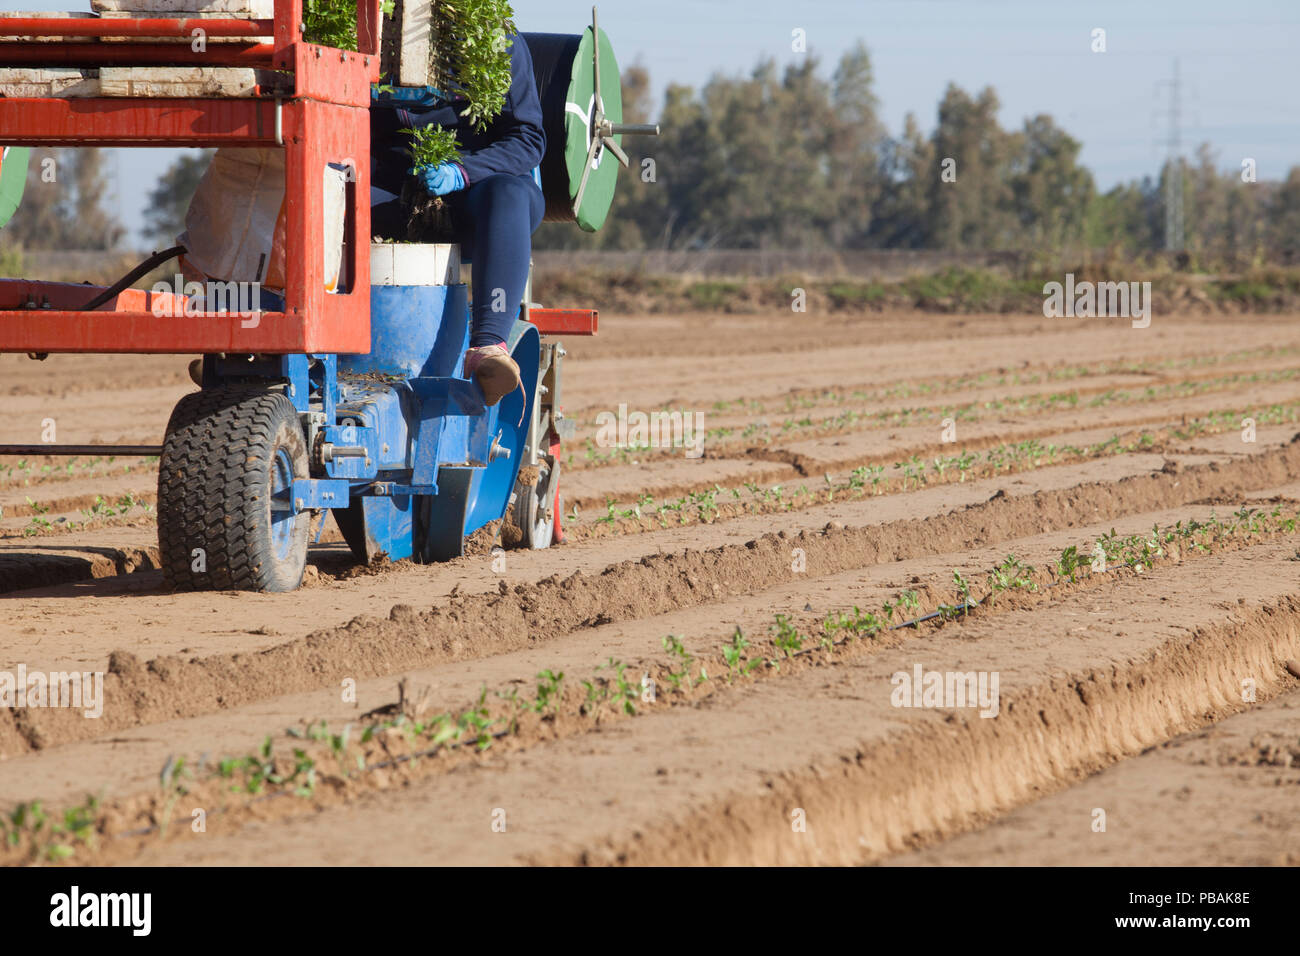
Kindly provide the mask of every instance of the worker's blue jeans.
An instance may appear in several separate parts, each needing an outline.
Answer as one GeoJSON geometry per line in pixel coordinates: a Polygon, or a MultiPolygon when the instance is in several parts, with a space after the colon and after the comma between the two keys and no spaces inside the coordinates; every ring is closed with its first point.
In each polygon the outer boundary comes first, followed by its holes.
{"type": "MultiPolygon", "coordinates": [[[[470,348],[505,342],[519,311],[528,277],[532,235],[542,220],[545,206],[543,195],[531,176],[499,174],[487,177],[463,190],[445,196],[455,234],[453,240],[461,244],[463,257],[472,263],[472,315],[470,348]]],[[[372,211],[376,235],[395,235],[401,216],[398,199],[376,205],[372,211]]]]}
{"type": "Polygon", "coordinates": [[[545,207],[543,194],[530,175],[497,174],[486,178],[446,197],[458,241],[472,263],[472,316],[470,348],[505,342],[518,315],[528,278],[531,250],[531,236],[541,223],[545,207]]]}

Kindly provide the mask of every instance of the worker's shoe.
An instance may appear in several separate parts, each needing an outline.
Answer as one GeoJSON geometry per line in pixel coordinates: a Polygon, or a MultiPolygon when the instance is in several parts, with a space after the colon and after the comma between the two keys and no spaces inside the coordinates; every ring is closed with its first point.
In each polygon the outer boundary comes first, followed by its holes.
{"type": "Polygon", "coordinates": [[[521,386],[520,368],[511,356],[503,342],[502,344],[467,349],[463,370],[466,376],[476,381],[484,395],[486,406],[492,406],[521,386]]]}

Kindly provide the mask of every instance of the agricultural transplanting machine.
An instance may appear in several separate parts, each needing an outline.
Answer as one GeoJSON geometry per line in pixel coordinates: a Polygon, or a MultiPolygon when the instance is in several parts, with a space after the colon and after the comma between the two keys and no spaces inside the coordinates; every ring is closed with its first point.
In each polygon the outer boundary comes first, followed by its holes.
{"type": "MultiPolygon", "coordinates": [[[[90,38],[90,43],[0,43],[0,67],[60,65],[85,71],[153,66],[256,68],[267,83],[241,96],[89,97],[0,97],[0,130],[12,146],[274,147],[285,150],[285,278],[283,295],[262,300],[255,315],[193,310],[177,293],[127,288],[148,270],[142,266],[111,287],[0,279],[0,353],[202,353],[201,390],[184,397],[172,413],[162,446],[0,445],[0,454],[159,454],[158,538],[166,583],[175,588],[291,590],[301,582],[314,517],[329,509],[357,558],[440,560],[462,554],[467,536],[503,520],[526,546],[541,549],[562,538],[559,489],[561,348],[553,336],[596,333],[596,310],[545,310],[526,302],[507,342],[522,372],[523,389],[487,409],[477,385],[461,375],[470,314],[456,246],[370,242],[369,95],[380,74],[381,0],[358,0],[358,53],[304,42],[301,0],[274,0],[274,19],[23,18],[5,20],[4,33],[15,37],[90,38]],[[341,262],[333,287],[321,184],[328,167],[347,172],[341,262]],[[201,52],[183,42],[199,27],[210,40],[201,52]]],[[[529,35],[549,143],[541,168],[548,218],[575,220],[586,230],[600,226],[612,198],[617,167],[601,160],[607,152],[626,164],[618,139],[625,132],[658,132],[621,124],[621,95],[612,48],[594,22],[581,36],[529,35]]],[[[180,248],[153,256],[145,265],[155,267],[180,248]]]]}

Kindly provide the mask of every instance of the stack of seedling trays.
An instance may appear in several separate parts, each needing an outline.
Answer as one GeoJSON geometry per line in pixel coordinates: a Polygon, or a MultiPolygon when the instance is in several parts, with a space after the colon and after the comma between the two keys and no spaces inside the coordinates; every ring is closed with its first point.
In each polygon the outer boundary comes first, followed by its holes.
{"type": "MultiPolygon", "coordinates": [[[[286,76],[271,71],[240,67],[209,67],[190,65],[81,67],[58,64],[0,68],[0,97],[85,97],[249,97],[283,92],[286,76]]],[[[90,11],[54,12],[0,12],[0,42],[28,43],[93,44],[165,43],[186,44],[199,52],[209,44],[236,42],[270,42],[270,30],[265,37],[215,37],[204,34],[195,26],[190,36],[165,38],[137,36],[103,37],[28,37],[4,34],[4,20],[33,18],[170,19],[226,19],[270,20],[274,13],[274,0],[92,0],[90,11]]]]}

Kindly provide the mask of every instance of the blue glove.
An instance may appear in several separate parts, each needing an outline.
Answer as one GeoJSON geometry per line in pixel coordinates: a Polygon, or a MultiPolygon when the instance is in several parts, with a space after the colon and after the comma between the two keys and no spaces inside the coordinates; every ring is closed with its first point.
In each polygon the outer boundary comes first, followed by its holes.
{"type": "Polygon", "coordinates": [[[453,163],[443,163],[436,166],[422,166],[415,169],[414,174],[418,176],[429,194],[435,196],[442,196],[465,188],[466,184],[464,176],[459,166],[453,163]]]}

